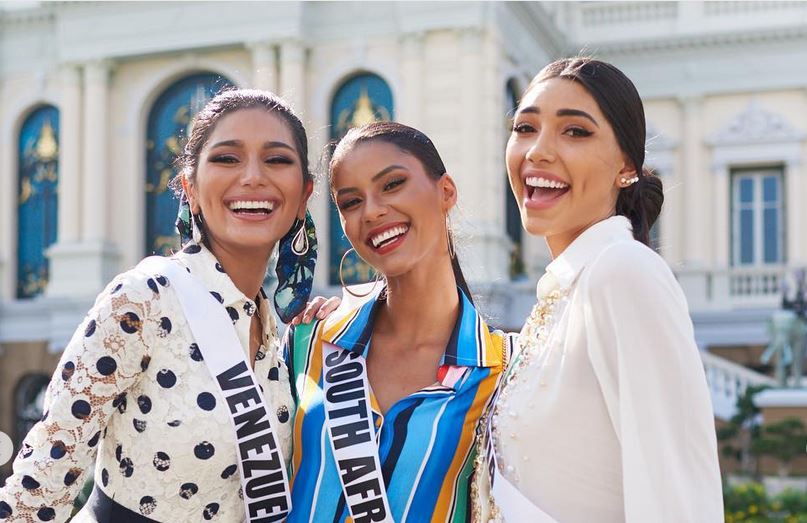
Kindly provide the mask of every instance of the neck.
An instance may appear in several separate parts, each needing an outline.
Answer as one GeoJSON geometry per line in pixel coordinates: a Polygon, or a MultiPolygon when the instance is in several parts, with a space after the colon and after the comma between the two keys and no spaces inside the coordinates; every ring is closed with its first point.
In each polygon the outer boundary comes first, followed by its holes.
{"type": "Polygon", "coordinates": [[[387,298],[385,306],[375,326],[394,335],[400,334],[411,340],[415,344],[427,339],[449,335],[456,322],[459,310],[459,299],[456,282],[450,260],[446,253],[433,263],[421,263],[417,268],[402,275],[388,279],[387,298]]]}
{"type": "Polygon", "coordinates": [[[235,250],[218,243],[210,242],[209,248],[236,287],[248,298],[253,299],[257,296],[264,280],[270,255],[272,249],[239,249],[235,250]]]}
{"type": "Polygon", "coordinates": [[[564,232],[552,235],[547,235],[545,239],[553,259],[557,258],[563,252],[585,231],[593,225],[616,215],[615,209],[600,217],[596,218],[582,226],[572,228],[564,232]]]}

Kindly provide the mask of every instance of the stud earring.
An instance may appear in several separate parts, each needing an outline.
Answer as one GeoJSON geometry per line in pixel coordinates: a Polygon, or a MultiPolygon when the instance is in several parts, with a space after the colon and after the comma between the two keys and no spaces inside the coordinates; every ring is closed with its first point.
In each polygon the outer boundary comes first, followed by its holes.
{"type": "Polygon", "coordinates": [[[631,178],[623,177],[620,178],[620,182],[622,183],[624,187],[627,187],[634,184],[634,183],[638,182],[639,178],[640,177],[636,176],[631,178]]]}

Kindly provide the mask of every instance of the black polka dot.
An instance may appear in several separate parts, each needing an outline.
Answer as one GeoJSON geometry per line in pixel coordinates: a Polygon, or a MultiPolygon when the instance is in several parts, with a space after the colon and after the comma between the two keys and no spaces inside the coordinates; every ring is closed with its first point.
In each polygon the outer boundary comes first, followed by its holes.
{"type": "Polygon", "coordinates": [[[256,353],[255,358],[258,361],[265,359],[266,355],[265,350],[263,350],[263,346],[261,346],[256,353]]]}
{"type": "Polygon", "coordinates": [[[197,397],[197,404],[202,410],[210,411],[214,409],[216,405],[216,400],[214,395],[208,392],[201,392],[197,397]]]}
{"type": "Polygon", "coordinates": [[[243,306],[244,311],[247,315],[251,317],[254,313],[255,312],[255,308],[252,302],[246,301],[243,306]]]}
{"type": "Polygon", "coordinates": [[[132,476],[133,472],[133,464],[131,458],[125,458],[120,461],[119,468],[122,475],[128,478],[132,476]]]}
{"type": "Polygon", "coordinates": [[[279,369],[276,367],[272,367],[269,371],[267,376],[269,380],[276,381],[280,380],[279,379],[279,369]]]}
{"type": "Polygon", "coordinates": [[[237,472],[237,465],[233,464],[225,468],[221,474],[221,479],[226,479],[230,477],[237,472]]]}
{"type": "Polygon", "coordinates": [[[222,297],[219,293],[214,291],[210,291],[210,294],[218,301],[223,304],[224,302],[222,297]]]}
{"type": "Polygon", "coordinates": [[[41,487],[40,483],[30,476],[26,475],[22,478],[21,484],[24,488],[30,490],[37,489],[41,487]]]}
{"type": "Polygon", "coordinates": [[[219,503],[209,503],[205,508],[203,512],[203,516],[205,520],[211,520],[217,513],[219,509],[219,503]]]}
{"type": "Polygon", "coordinates": [[[203,361],[203,357],[201,351],[196,343],[192,343],[189,348],[190,357],[195,361],[199,362],[203,361]]]}
{"type": "Polygon", "coordinates": [[[158,471],[165,471],[169,469],[170,465],[170,457],[165,452],[161,452],[161,451],[156,453],[153,459],[153,464],[158,471]]]}
{"type": "Polygon", "coordinates": [[[121,461],[122,459],[122,446],[123,445],[119,444],[116,446],[115,455],[117,461],[121,461]]]}
{"type": "Polygon", "coordinates": [[[168,282],[167,278],[161,275],[156,276],[156,280],[161,286],[166,287],[167,287],[169,282],[168,282]]]}
{"type": "Polygon", "coordinates": [[[127,393],[123,392],[116,397],[113,401],[113,407],[116,407],[120,413],[125,413],[127,406],[127,393]]]}
{"type": "Polygon", "coordinates": [[[85,337],[89,337],[93,335],[96,329],[96,322],[93,318],[88,324],[85,330],[85,337]]]}
{"type": "Polygon", "coordinates": [[[169,388],[173,387],[176,383],[177,379],[175,374],[171,370],[167,369],[163,369],[158,372],[157,379],[158,383],[164,388],[169,388]]]}
{"type": "Polygon", "coordinates": [[[138,406],[142,414],[148,414],[152,408],[152,404],[151,400],[148,396],[144,395],[140,395],[137,399],[138,406]]]}
{"type": "Polygon", "coordinates": [[[54,509],[50,507],[41,507],[37,512],[37,516],[40,521],[50,521],[54,519],[56,514],[54,509]]]}
{"type": "Polygon", "coordinates": [[[184,499],[189,499],[198,492],[198,486],[193,483],[185,483],[180,486],[179,495],[184,499]]]}
{"type": "Polygon", "coordinates": [[[137,333],[142,327],[142,323],[139,317],[133,312],[128,312],[121,316],[120,322],[120,326],[123,331],[129,334],[137,333]]]}
{"type": "Polygon", "coordinates": [[[162,317],[160,320],[160,328],[163,332],[164,335],[170,334],[172,330],[172,325],[171,320],[167,317],[162,317]]]}
{"type": "Polygon", "coordinates": [[[195,446],[194,453],[197,458],[202,460],[206,460],[212,457],[215,453],[215,447],[210,443],[205,441],[195,446]]]}
{"type": "Polygon", "coordinates": [[[229,305],[226,309],[230,317],[233,322],[236,322],[239,318],[240,317],[237,310],[234,308],[230,306],[229,305]]]}
{"type": "Polygon", "coordinates": [[[25,459],[31,456],[33,452],[33,447],[26,443],[25,442],[20,450],[19,455],[22,459],[25,459]]]}
{"type": "Polygon", "coordinates": [[[123,285],[124,284],[120,283],[116,285],[111,292],[113,294],[117,293],[118,292],[122,289],[123,285]]]}
{"type": "Polygon", "coordinates": [[[157,284],[155,280],[150,278],[146,281],[148,286],[154,293],[159,293],[159,289],[157,284]]]}
{"type": "Polygon", "coordinates": [[[101,478],[103,486],[107,486],[109,481],[109,474],[107,469],[103,468],[101,472],[101,478]]]}
{"type": "Polygon", "coordinates": [[[140,505],[139,509],[142,514],[147,515],[151,514],[156,508],[156,501],[153,497],[149,496],[145,496],[140,499],[140,505]]]}
{"type": "Polygon", "coordinates": [[[190,244],[183,249],[184,252],[188,254],[195,254],[201,252],[201,247],[197,244],[190,244]]]}
{"type": "Polygon", "coordinates": [[[281,423],[285,423],[288,422],[290,416],[289,415],[289,411],[287,407],[288,406],[283,405],[277,409],[277,415],[278,419],[281,423]]]}
{"type": "Polygon", "coordinates": [[[171,427],[177,427],[181,425],[181,420],[173,420],[166,423],[171,427]]]}
{"type": "Polygon", "coordinates": [[[148,355],[144,355],[142,359],[141,360],[141,370],[145,372],[148,368],[150,361],[151,357],[148,355]]]}
{"type": "Polygon", "coordinates": [[[7,502],[3,501],[0,501],[0,519],[5,519],[9,517],[13,514],[13,512],[10,506],[7,502]]]}
{"type": "Polygon", "coordinates": [[[143,420],[140,420],[135,418],[134,420],[133,418],[133,426],[138,433],[142,433],[145,431],[147,426],[147,422],[143,420]]]}
{"type": "Polygon", "coordinates": [[[90,405],[87,401],[83,400],[77,400],[72,404],[71,411],[74,417],[78,419],[86,419],[89,415],[91,411],[90,405]]]}
{"type": "Polygon", "coordinates": [[[54,459],[61,459],[67,452],[66,446],[63,441],[59,440],[54,441],[50,451],[50,456],[54,459]]]}
{"type": "Polygon", "coordinates": [[[63,366],[61,375],[63,380],[67,381],[71,378],[75,371],[75,365],[72,361],[68,361],[63,366]]]}
{"type": "Polygon", "coordinates": [[[218,272],[225,273],[225,271],[221,265],[220,263],[216,262],[215,264],[215,268],[218,272]]]}
{"type": "Polygon", "coordinates": [[[117,368],[117,364],[114,358],[108,356],[104,356],[98,359],[96,364],[96,368],[100,374],[104,376],[108,376],[114,373],[117,368]]]}
{"type": "Polygon", "coordinates": [[[64,485],[68,486],[72,485],[77,480],[81,473],[81,469],[75,468],[71,468],[66,474],[64,478],[64,485]]]}
{"type": "Polygon", "coordinates": [[[88,446],[91,447],[95,447],[97,444],[99,440],[101,435],[101,431],[98,431],[88,442],[88,446]]]}

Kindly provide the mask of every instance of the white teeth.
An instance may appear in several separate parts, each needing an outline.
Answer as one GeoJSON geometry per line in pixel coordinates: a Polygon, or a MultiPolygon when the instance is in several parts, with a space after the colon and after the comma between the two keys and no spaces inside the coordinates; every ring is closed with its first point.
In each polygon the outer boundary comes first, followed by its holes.
{"type": "Polygon", "coordinates": [[[552,180],[546,178],[540,177],[526,177],[526,185],[533,187],[548,188],[557,189],[561,189],[569,187],[569,184],[563,182],[552,180]]]}
{"type": "Polygon", "coordinates": [[[408,231],[408,226],[396,226],[370,238],[374,248],[376,248],[382,243],[390,239],[398,236],[403,234],[408,231]]]}
{"type": "Polygon", "coordinates": [[[229,208],[232,210],[253,209],[259,209],[264,210],[268,212],[272,211],[274,207],[274,203],[270,201],[234,201],[229,204],[229,208]]]}

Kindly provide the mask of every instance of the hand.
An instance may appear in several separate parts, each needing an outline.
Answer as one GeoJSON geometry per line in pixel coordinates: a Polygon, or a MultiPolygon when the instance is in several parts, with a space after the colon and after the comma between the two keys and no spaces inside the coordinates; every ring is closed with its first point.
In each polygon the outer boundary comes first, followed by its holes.
{"type": "Polygon", "coordinates": [[[341,297],[336,297],[326,298],[318,296],[309,301],[305,309],[291,320],[290,325],[298,325],[301,323],[310,323],[315,317],[318,319],[324,319],[334,311],[341,303],[341,297]]]}

